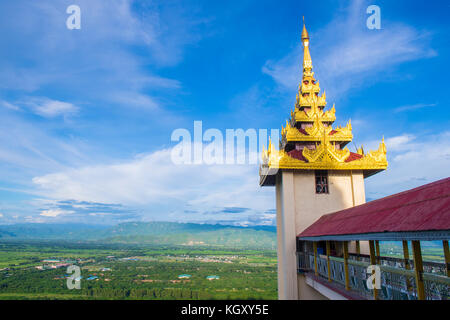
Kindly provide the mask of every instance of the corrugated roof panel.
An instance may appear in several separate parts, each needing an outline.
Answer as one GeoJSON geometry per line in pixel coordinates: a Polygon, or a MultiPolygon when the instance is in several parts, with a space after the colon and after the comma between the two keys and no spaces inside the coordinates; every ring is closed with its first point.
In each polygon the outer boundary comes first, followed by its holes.
{"type": "Polygon", "coordinates": [[[423,186],[377,200],[358,206],[323,216],[299,235],[299,237],[307,237],[372,233],[387,232],[404,232],[438,230],[450,230],[450,178],[446,178],[423,186]]]}

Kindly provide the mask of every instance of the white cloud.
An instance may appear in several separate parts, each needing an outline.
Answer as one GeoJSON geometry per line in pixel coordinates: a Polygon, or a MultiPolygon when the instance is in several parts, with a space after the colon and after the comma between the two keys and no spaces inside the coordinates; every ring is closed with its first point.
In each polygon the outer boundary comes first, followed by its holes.
{"type": "Polygon", "coordinates": [[[57,216],[71,214],[73,213],[73,211],[69,211],[58,209],[49,209],[47,210],[43,210],[40,215],[42,216],[49,217],[59,217],[57,216]]]}
{"type": "Polygon", "coordinates": [[[41,212],[39,216],[31,216],[43,222],[48,221],[63,223],[72,222],[91,224],[114,224],[120,222],[141,220],[141,216],[135,209],[118,204],[91,202],[72,200],[66,200],[42,199],[35,199],[29,203],[34,210],[33,214],[36,210],[41,212]]]}
{"type": "MultiPolygon", "coordinates": [[[[421,135],[417,137],[411,134],[404,134],[399,136],[386,139],[387,153],[389,165],[387,170],[372,177],[366,180],[366,196],[370,199],[378,198],[402,191],[406,190],[450,176],[450,146],[448,142],[450,139],[450,131],[432,135],[421,135]]],[[[375,144],[371,142],[367,145],[375,144]]]]}
{"type": "MultiPolygon", "coordinates": [[[[365,26],[365,9],[368,4],[364,1],[352,1],[343,14],[337,15],[335,19],[319,30],[309,30],[311,41],[311,53],[316,77],[320,80],[322,87],[326,89],[329,97],[337,99],[347,90],[354,87],[365,85],[374,79],[379,80],[389,79],[390,75],[386,72],[393,66],[403,62],[436,56],[436,52],[429,47],[430,37],[429,32],[417,30],[413,27],[383,19],[383,30],[368,30],[365,26]]],[[[303,56],[303,49],[299,40],[294,49],[279,61],[268,60],[261,71],[269,75],[280,85],[293,90],[298,86],[301,76],[301,63],[303,56]]]]}
{"type": "Polygon", "coordinates": [[[16,105],[6,101],[0,101],[0,105],[6,108],[17,111],[20,110],[21,110],[19,106],[16,105]]]}
{"type": "Polygon", "coordinates": [[[431,104],[423,103],[418,103],[420,104],[408,105],[402,106],[395,109],[394,108],[394,112],[399,112],[415,110],[420,109],[426,108],[433,107],[437,105],[436,103],[431,104]]]}
{"type": "Polygon", "coordinates": [[[62,115],[66,116],[70,114],[73,114],[77,112],[79,108],[71,103],[45,98],[31,98],[24,102],[24,103],[30,107],[31,107],[33,112],[44,117],[50,118],[62,115]]]}
{"type": "Polygon", "coordinates": [[[55,137],[45,127],[33,125],[14,114],[2,114],[2,121],[0,121],[0,169],[2,173],[2,178],[9,182],[26,179],[30,180],[29,175],[35,176],[47,172],[52,172],[83,163],[89,163],[95,159],[98,155],[94,150],[83,141],[73,137],[55,137]]]}
{"type": "Polygon", "coordinates": [[[385,141],[386,147],[391,151],[400,151],[404,149],[409,147],[408,143],[415,139],[415,136],[411,134],[403,134],[403,135],[387,138],[385,141]]]}
{"type": "MultiPolygon", "coordinates": [[[[274,221],[274,212],[269,210],[275,207],[274,188],[260,188],[258,184],[258,171],[256,166],[244,165],[176,165],[171,162],[171,149],[166,149],[143,155],[122,163],[79,167],[35,177],[32,182],[37,186],[36,194],[51,199],[85,201],[104,203],[120,203],[132,208],[138,208],[144,219],[152,218],[162,220],[191,221],[234,221],[235,223],[264,224],[271,225],[274,221]]],[[[368,199],[378,198],[446,177],[450,175],[450,148],[448,144],[450,131],[431,136],[421,135],[419,140],[415,135],[407,133],[385,139],[387,147],[389,166],[387,170],[366,180],[366,193],[368,199]]],[[[365,143],[366,151],[378,148],[379,141],[365,143]]]]}
{"type": "Polygon", "coordinates": [[[117,92],[111,95],[111,97],[114,101],[123,105],[130,107],[145,108],[143,109],[155,110],[159,109],[159,104],[155,100],[155,99],[146,95],[135,93],[117,92]]]}
{"type": "MultiPolygon", "coordinates": [[[[14,91],[18,90],[32,92],[44,88],[52,87],[69,96],[80,96],[87,101],[113,103],[127,108],[129,105],[119,100],[115,100],[117,92],[127,92],[129,96],[143,96],[151,90],[163,88],[170,89],[180,88],[180,84],[177,80],[165,78],[155,74],[162,67],[173,66],[181,61],[186,46],[199,40],[201,33],[193,31],[205,22],[194,18],[191,11],[186,10],[185,6],[163,1],[137,3],[131,0],[116,0],[102,1],[80,0],[76,4],[81,7],[82,21],[80,30],[68,30],[65,25],[65,20],[68,16],[65,12],[65,6],[49,0],[29,2],[20,0],[8,3],[0,2],[0,12],[5,13],[0,20],[0,26],[5,36],[0,39],[0,47],[12,48],[1,58],[0,88],[14,91]],[[38,29],[39,36],[35,37],[38,29]]],[[[40,111],[46,115],[67,109],[69,105],[48,106],[40,111]]]]}
{"type": "MultiPolygon", "coordinates": [[[[258,170],[256,165],[176,165],[171,162],[171,149],[163,149],[150,154],[140,156],[127,162],[110,165],[101,165],[76,168],[46,175],[35,177],[32,182],[37,186],[37,194],[52,199],[69,199],[107,203],[118,203],[141,208],[144,213],[157,212],[159,219],[166,219],[170,217],[183,220],[200,218],[205,219],[204,214],[208,212],[216,212],[221,209],[229,207],[237,207],[248,208],[244,214],[252,214],[264,212],[274,207],[274,190],[267,188],[260,188],[258,184],[258,170]]],[[[213,216],[217,218],[230,217],[229,213],[224,212],[221,217],[213,216]]]]}

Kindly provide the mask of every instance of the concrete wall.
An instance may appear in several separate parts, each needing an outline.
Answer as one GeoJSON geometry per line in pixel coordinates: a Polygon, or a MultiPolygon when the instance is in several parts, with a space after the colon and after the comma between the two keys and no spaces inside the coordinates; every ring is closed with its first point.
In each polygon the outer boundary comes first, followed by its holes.
{"type": "MultiPolygon", "coordinates": [[[[360,241],[360,254],[364,254],[369,255],[370,253],[369,245],[369,241],[360,241]]],[[[349,244],[349,253],[356,253],[356,241],[351,241],[349,244]]]]}
{"type": "Polygon", "coordinates": [[[277,215],[277,232],[278,248],[277,252],[278,258],[278,295],[280,300],[297,300],[298,293],[297,284],[297,265],[296,248],[295,209],[294,182],[292,173],[285,175],[283,172],[277,176],[276,187],[277,215]]]}
{"type": "Polygon", "coordinates": [[[328,298],[321,294],[315,289],[308,284],[306,282],[305,276],[303,275],[298,275],[298,299],[301,300],[329,300],[328,298]]]}
{"type": "MultiPolygon", "coordinates": [[[[313,170],[282,170],[277,177],[276,189],[277,211],[278,268],[278,285],[279,299],[296,300],[300,297],[298,291],[299,285],[297,279],[296,242],[296,236],[313,223],[323,215],[365,203],[364,177],[361,171],[329,171],[328,177],[329,189],[329,194],[315,194],[315,174],[313,170]]],[[[365,246],[361,244],[361,252],[362,254],[365,246]]]]}
{"type": "Polygon", "coordinates": [[[329,187],[329,194],[315,194],[315,176],[314,171],[310,171],[297,171],[283,172],[283,177],[286,175],[293,175],[294,179],[294,188],[296,223],[296,233],[299,234],[321,217],[322,215],[365,203],[365,193],[363,176],[362,172],[338,171],[329,171],[328,177],[329,187]]]}

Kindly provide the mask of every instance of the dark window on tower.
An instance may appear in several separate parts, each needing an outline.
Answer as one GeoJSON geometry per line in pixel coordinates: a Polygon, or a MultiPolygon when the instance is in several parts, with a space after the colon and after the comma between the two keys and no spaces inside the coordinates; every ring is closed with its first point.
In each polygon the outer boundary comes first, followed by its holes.
{"type": "Polygon", "coordinates": [[[316,189],[316,193],[319,194],[327,194],[329,193],[328,176],[328,172],[325,170],[317,170],[315,171],[316,189]]]}

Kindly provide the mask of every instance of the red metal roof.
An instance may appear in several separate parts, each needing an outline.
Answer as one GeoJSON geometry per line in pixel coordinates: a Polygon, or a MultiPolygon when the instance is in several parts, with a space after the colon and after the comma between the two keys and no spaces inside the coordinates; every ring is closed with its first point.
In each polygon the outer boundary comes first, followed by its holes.
{"type": "Polygon", "coordinates": [[[289,152],[288,153],[289,156],[296,159],[306,162],[308,162],[308,161],[303,155],[302,150],[298,150],[294,149],[289,152]]]}
{"type": "Polygon", "coordinates": [[[305,130],[301,128],[297,128],[298,131],[305,135],[309,135],[306,130],[305,130]]]}
{"type": "Polygon", "coordinates": [[[329,134],[329,135],[333,135],[339,131],[333,129],[329,134]]]}
{"type": "Polygon", "coordinates": [[[445,230],[450,230],[450,178],[446,178],[441,180],[413,189],[376,200],[354,207],[322,216],[313,224],[297,236],[299,237],[311,237],[373,233],[390,232],[438,231],[445,230]]]}
{"type": "Polygon", "coordinates": [[[350,162],[356,160],[361,159],[363,156],[357,153],[350,152],[350,153],[349,157],[344,161],[346,162],[350,162]]]}

